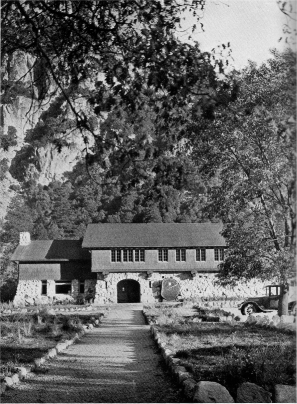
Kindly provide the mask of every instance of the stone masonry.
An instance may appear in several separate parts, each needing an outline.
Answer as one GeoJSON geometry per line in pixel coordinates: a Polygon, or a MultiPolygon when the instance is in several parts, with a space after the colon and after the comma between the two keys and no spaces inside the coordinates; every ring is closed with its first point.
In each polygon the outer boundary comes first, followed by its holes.
{"type": "MultiPolygon", "coordinates": [[[[130,279],[139,282],[140,286],[140,301],[143,303],[152,303],[161,301],[161,284],[162,280],[169,277],[176,279],[180,286],[180,297],[185,299],[200,298],[218,299],[235,298],[241,299],[251,296],[262,295],[265,293],[264,288],[264,283],[257,280],[250,281],[249,283],[242,283],[234,287],[223,287],[216,284],[216,273],[201,273],[194,275],[188,272],[172,273],[159,273],[155,272],[148,276],[146,272],[132,272],[130,273],[110,273],[106,275],[98,273],[97,280],[89,279],[84,281],[85,289],[85,294],[90,287],[95,291],[95,304],[102,304],[117,303],[117,285],[121,280],[130,279]]],[[[14,304],[22,304],[27,298],[33,299],[47,298],[41,295],[41,280],[20,280],[18,286],[16,296],[14,300],[14,304]]],[[[47,280],[47,295],[51,300],[54,296],[62,298],[64,296],[55,294],[55,281],[47,280]]],[[[71,295],[75,300],[79,294],[79,289],[80,281],[75,279],[71,281],[71,295]]]]}

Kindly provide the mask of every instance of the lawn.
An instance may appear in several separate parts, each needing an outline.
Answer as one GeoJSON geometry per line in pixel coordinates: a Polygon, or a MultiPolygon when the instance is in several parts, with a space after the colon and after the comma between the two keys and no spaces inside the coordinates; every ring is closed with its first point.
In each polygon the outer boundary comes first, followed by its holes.
{"type": "Polygon", "coordinates": [[[158,307],[150,307],[147,311],[148,317],[154,322],[161,335],[161,340],[166,343],[166,348],[170,349],[192,375],[195,381],[214,381],[222,384],[229,390],[231,394],[235,394],[238,386],[243,382],[253,382],[272,392],[275,384],[281,384],[296,385],[296,343],[295,334],[286,333],[276,329],[272,329],[255,326],[247,326],[243,323],[237,322],[228,310],[217,309],[195,310],[185,307],[172,307],[160,306],[158,307]],[[217,322],[219,318],[230,320],[217,322]],[[212,315],[215,322],[209,322],[212,315]]]}
{"type": "Polygon", "coordinates": [[[78,332],[82,331],[84,324],[99,322],[102,315],[100,311],[89,313],[82,313],[68,312],[64,314],[48,315],[46,307],[38,313],[21,313],[9,315],[2,315],[0,319],[0,324],[1,342],[0,346],[1,350],[0,372],[2,377],[13,372],[14,368],[18,366],[29,366],[33,364],[35,359],[42,357],[50,349],[54,347],[59,343],[71,338],[78,332]]]}

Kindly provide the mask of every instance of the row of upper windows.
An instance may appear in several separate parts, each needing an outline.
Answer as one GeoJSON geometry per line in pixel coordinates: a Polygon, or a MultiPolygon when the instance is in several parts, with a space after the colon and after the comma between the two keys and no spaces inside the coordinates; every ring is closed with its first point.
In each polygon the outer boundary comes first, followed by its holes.
{"type": "MultiPolygon", "coordinates": [[[[145,262],[145,250],[141,249],[112,249],[111,252],[111,262],[145,262]]],[[[158,251],[158,262],[164,262],[168,261],[168,248],[159,248],[158,251]]],[[[196,261],[206,261],[206,248],[196,248],[196,261]]],[[[214,261],[224,261],[224,248],[214,248],[214,261]]],[[[186,249],[176,249],[176,262],[186,261],[186,249]]]]}
{"type": "Polygon", "coordinates": [[[130,249],[114,249],[112,250],[111,251],[111,261],[114,262],[144,262],[145,260],[145,250],[141,249],[134,249],[136,250],[130,249]]]}

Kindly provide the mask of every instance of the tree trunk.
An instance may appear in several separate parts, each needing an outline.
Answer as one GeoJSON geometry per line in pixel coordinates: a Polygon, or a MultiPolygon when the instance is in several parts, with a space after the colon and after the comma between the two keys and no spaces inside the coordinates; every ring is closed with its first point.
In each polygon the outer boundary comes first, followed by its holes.
{"type": "Polygon", "coordinates": [[[288,312],[289,294],[289,285],[287,284],[283,284],[281,287],[280,298],[278,308],[278,314],[279,316],[283,315],[287,315],[289,314],[288,312]]]}

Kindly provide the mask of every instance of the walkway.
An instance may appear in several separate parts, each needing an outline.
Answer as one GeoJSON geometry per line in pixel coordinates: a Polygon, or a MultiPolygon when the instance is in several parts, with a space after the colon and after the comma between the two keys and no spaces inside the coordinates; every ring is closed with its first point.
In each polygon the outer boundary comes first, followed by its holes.
{"type": "Polygon", "coordinates": [[[6,392],[1,401],[5,403],[64,403],[68,402],[77,403],[89,402],[94,403],[160,403],[164,402],[171,403],[185,402],[163,365],[162,360],[150,335],[149,326],[145,325],[140,304],[125,304],[114,306],[100,327],[90,331],[77,343],[71,346],[54,360],[48,361],[46,365],[49,369],[48,374],[34,375],[19,385],[17,389],[6,392]]]}

